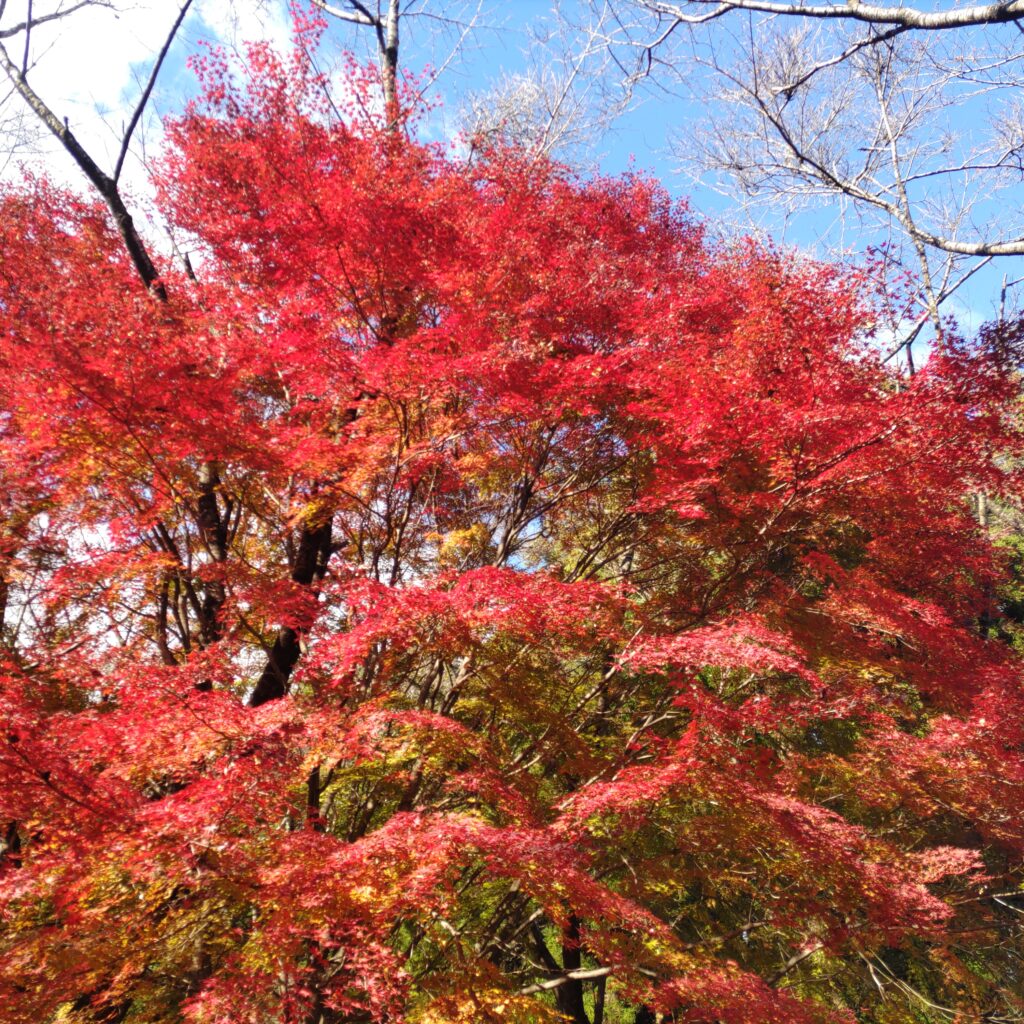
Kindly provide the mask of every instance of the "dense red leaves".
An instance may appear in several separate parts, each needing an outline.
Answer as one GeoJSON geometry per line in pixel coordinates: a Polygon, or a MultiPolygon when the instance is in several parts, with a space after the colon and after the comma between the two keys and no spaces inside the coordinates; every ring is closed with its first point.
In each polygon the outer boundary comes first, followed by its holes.
{"type": "Polygon", "coordinates": [[[7,843],[0,872],[0,999],[6,1021],[552,1020],[586,984],[563,973],[592,964],[625,1004],[691,1022],[834,1021],[878,986],[862,968],[894,949],[914,950],[930,993],[977,1008],[993,997],[948,946],[956,926],[961,950],[1006,928],[984,885],[1012,886],[1023,853],[1024,711],[1017,660],[979,631],[1000,567],[963,501],[969,489],[1006,490],[1020,439],[1012,427],[1013,386],[982,358],[950,347],[910,381],[897,380],[873,355],[857,280],[750,246],[717,250],[655,184],[639,177],[581,180],[563,168],[502,149],[463,161],[375,123],[370,78],[353,68],[347,109],[332,109],[307,61],[253,49],[244,91],[216,53],[200,65],[207,98],[170,126],[172,148],[158,179],[163,208],[192,247],[198,281],[165,265],[166,304],[146,293],[97,207],[34,181],[0,199],[0,442],[4,455],[0,561],[5,609],[0,798],[7,843]],[[245,706],[269,660],[287,695],[245,706]]]}

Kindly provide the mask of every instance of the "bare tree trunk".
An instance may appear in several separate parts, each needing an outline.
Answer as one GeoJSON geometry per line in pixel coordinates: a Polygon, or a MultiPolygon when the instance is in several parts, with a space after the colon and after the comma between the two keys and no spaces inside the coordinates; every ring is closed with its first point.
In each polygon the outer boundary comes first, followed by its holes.
{"type": "Polygon", "coordinates": [[[400,112],[398,94],[399,21],[400,17],[399,0],[390,0],[386,22],[382,24],[378,21],[377,30],[381,72],[388,129],[394,131],[398,126],[400,112]]]}

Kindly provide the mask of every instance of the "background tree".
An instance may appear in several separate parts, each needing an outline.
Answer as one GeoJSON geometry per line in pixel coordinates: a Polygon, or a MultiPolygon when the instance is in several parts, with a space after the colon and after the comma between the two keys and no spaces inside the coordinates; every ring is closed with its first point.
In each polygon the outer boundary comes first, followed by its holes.
{"type": "Polygon", "coordinates": [[[627,110],[630,96],[612,80],[613,57],[606,44],[606,35],[613,13],[607,4],[593,22],[581,26],[554,8],[549,18],[531,25],[527,42],[525,70],[505,74],[486,88],[471,92],[462,102],[461,128],[475,146],[500,141],[512,143],[539,156],[557,156],[579,165],[593,157],[595,146],[612,132],[616,121],[627,110]]]}
{"type": "MultiPolygon", "coordinates": [[[[1024,226],[1017,214],[1020,204],[1022,125],[1018,99],[1024,55],[1020,26],[1024,10],[1016,1],[936,10],[849,3],[676,2],[622,0],[615,5],[619,21],[609,38],[629,78],[652,76],[671,93],[700,104],[707,113],[691,122],[678,152],[694,172],[746,202],[787,214],[814,203],[829,210],[826,236],[835,248],[875,249],[885,281],[910,282],[909,308],[896,301],[888,324],[898,346],[912,359],[910,344],[927,324],[940,330],[940,317],[958,288],[994,260],[1024,254],[1024,226]]],[[[1007,285],[1020,276],[1017,262],[1006,265],[1002,300],[992,302],[991,315],[1005,315],[1007,285]]]]}

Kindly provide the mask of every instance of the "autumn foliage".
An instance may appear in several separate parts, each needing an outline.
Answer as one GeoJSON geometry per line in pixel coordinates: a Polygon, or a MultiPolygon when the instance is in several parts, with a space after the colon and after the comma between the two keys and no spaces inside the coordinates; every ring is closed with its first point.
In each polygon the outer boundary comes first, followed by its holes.
{"type": "Polygon", "coordinates": [[[0,217],[0,580],[5,624],[0,662],[0,1017],[5,1022],[258,1024],[306,1022],[890,1022],[1007,1016],[1024,1012],[1019,935],[1024,745],[1021,663],[992,633],[1002,569],[966,498],[1014,487],[1016,385],[982,355],[949,343],[910,381],[883,365],[871,338],[871,304],[855,274],[743,245],[713,246],[683,208],[645,177],[591,178],[499,146],[465,159],[377,116],[373,76],[354,67],[340,108],[304,57],[286,61],[255,47],[243,86],[216,51],[197,63],[204,97],[169,127],[171,147],[158,172],[159,206],[193,254],[191,268],[163,258],[161,289],[146,290],[102,208],[37,179],[2,193],[0,217]]]}

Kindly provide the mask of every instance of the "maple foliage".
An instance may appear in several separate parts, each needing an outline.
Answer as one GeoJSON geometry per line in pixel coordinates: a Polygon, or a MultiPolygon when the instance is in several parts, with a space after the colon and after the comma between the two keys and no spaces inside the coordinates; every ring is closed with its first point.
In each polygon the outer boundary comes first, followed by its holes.
{"type": "Polygon", "coordinates": [[[745,244],[717,247],[659,185],[641,176],[592,179],[501,146],[463,159],[381,119],[374,76],[353,64],[341,106],[306,57],[319,29],[311,19],[291,60],[252,46],[243,85],[217,50],[195,62],[204,96],[169,126],[170,149],[156,175],[161,209],[197,252],[194,274],[163,262],[160,296],[144,287],[101,207],[37,179],[3,191],[0,221],[0,443],[3,447],[0,795],[0,1004],[5,1022],[597,1021],[790,1022],[925,1020],[936,1006],[966,1015],[1022,1013],[1017,922],[1024,840],[1024,707],[1019,659],[984,631],[1004,567],[963,500],[972,489],[1004,494],[1016,485],[1015,384],[986,356],[950,342],[910,381],[886,369],[870,344],[871,308],[856,275],[745,244]]]}

